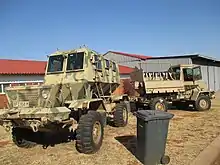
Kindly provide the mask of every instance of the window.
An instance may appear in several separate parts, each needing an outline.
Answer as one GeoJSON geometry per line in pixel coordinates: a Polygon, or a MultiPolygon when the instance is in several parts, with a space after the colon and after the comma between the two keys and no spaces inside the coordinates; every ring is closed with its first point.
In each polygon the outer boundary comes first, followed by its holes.
{"type": "Polygon", "coordinates": [[[68,55],[67,66],[67,71],[74,70],[83,69],[84,53],[85,52],[79,52],[81,53],[76,53],[70,54],[68,55]]]}
{"type": "Polygon", "coordinates": [[[28,82],[28,83],[25,84],[27,85],[33,85],[33,83],[32,82],[28,82]]]}
{"type": "Polygon", "coordinates": [[[113,61],[113,71],[116,71],[116,65],[113,61]]]}
{"type": "Polygon", "coordinates": [[[59,55],[55,56],[50,56],[49,59],[49,63],[47,72],[58,72],[63,70],[63,63],[64,59],[63,55],[59,55]]]}
{"type": "Polygon", "coordinates": [[[0,84],[0,93],[4,93],[3,92],[2,88],[3,84],[0,84]]]}
{"type": "Polygon", "coordinates": [[[98,56],[96,55],[94,55],[94,59],[96,63],[98,60],[98,56]]]}
{"type": "Polygon", "coordinates": [[[201,80],[202,78],[201,68],[200,67],[197,67],[193,68],[193,79],[196,80],[201,80]]]}
{"type": "Polygon", "coordinates": [[[108,62],[110,61],[105,59],[105,68],[108,69],[109,69],[110,63],[108,62]]]}
{"type": "Polygon", "coordinates": [[[184,81],[193,81],[193,69],[191,68],[185,68],[183,69],[184,81]]]}
{"type": "Polygon", "coordinates": [[[97,70],[102,70],[102,60],[98,58],[100,57],[96,55],[94,55],[95,65],[97,70]]]}
{"type": "Polygon", "coordinates": [[[102,70],[102,61],[100,60],[98,60],[97,64],[97,68],[98,70],[102,70]]]}
{"type": "Polygon", "coordinates": [[[175,80],[180,80],[180,67],[174,67],[176,68],[171,68],[167,71],[173,74],[171,75],[173,76],[175,80]]]}

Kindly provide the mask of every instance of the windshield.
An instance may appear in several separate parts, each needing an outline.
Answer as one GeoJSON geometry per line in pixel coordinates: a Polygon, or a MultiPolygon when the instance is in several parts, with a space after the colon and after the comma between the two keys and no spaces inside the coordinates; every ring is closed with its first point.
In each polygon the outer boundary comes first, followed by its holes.
{"type": "Polygon", "coordinates": [[[58,72],[63,70],[63,63],[64,59],[63,55],[59,55],[55,56],[50,56],[49,58],[49,62],[47,72],[58,72]]]}
{"type": "Polygon", "coordinates": [[[83,68],[84,52],[79,52],[81,53],[77,53],[69,54],[68,56],[67,67],[67,71],[74,70],[83,69],[83,68]]]}

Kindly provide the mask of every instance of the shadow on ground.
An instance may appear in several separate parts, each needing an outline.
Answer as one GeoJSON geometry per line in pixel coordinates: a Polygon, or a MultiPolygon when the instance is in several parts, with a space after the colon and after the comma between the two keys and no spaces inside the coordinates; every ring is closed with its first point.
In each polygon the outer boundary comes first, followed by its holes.
{"type": "Polygon", "coordinates": [[[195,112],[195,109],[192,107],[185,106],[187,107],[182,106],[181,108],[177,108],[176,106],[169,105],[168,110],[172,110],[170,111],[175,110],[184,111],[195,112]]]}
{"type": "Polygon", "coordinates": [[[73,140],[75,140],[75,135],[76,135],[75,131],[71,133],[67,131],[48,132],[37,132],[35,133],[31,131],[33,130],[28,130],[30,131],[26,130],[22,137],[23,138],[26,140],[33,142],[39,145],[42,145],[45,150],[48,146],[54,147],[57,144],[65,143],[69,142],[73,140]]]}
{"type": "Polygon", "coordinates": [[[134,135],[128,135],[124,136],[118,136],[114,138],[120,143],[132,154],[138,159],[137,150],[137,137],[134,135]]]}

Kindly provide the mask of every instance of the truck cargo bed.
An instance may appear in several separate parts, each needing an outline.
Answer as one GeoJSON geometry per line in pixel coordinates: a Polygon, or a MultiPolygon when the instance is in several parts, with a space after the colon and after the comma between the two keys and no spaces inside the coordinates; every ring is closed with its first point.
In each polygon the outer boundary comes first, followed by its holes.
{"type": "Polygon", "coordinates": [[[145,81],[146,94],[147,93],[166,93],[177,92],[184,91],[184,84],[181,82],[183,81],[175,80],[160,81],[154,80],[147,80],[149,81],[145,81]]]}

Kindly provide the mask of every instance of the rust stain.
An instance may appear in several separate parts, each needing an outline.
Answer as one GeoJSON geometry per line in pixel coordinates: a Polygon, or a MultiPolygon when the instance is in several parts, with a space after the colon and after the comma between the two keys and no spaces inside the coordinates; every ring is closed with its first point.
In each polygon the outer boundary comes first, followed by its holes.
{"type": "Polygon", "coordinates": [[[2,147],[10,143],[10,141],[6,140],[4,141],[0,141],[0,147],[2,147]]]}

